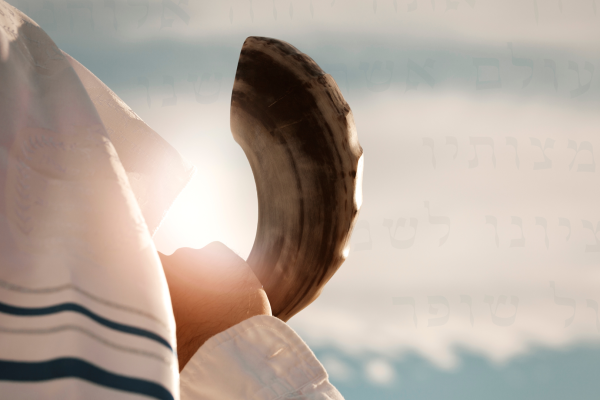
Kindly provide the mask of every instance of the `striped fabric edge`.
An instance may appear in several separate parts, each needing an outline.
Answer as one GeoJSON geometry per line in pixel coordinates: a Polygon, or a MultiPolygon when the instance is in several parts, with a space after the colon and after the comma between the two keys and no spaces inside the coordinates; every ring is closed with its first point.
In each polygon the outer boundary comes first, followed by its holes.
{"type": "Polygon", "coordinates": [[[91,293],[72,283],[67,283],[60,285],[50,287],[32,288],[19,285],[0,279],[0,288],[19,293],[36,295],[43,294],[53,294],[68,290],[72,290],[94,301],[104,305],[121,311],[139,315],[140,316],[150,319],[158,323],[164,327],[167,327],[167,324],[152,314],[139,309],[106,299],[91,293]]]}
{"type": "Polygon", "coordinates": [[[141,395],[161,400],[175,400],[170,391],[160,384],[150,381],[116,374],[101,368],[81,359],[75,358],[58,358],[52,360],[36,362],[27,362],[7,360],[0,360],[0,381],[25,382],[37,382],[67,378],[78,378],[102,386],[113,389],[141,395]]]}
{"type": "Polygon", "coordinates": [[[50,327],[24,328],[16,328],[0,326],[0,334],[24,335],[39,336],[58,334],[66,332],[76,332],[86,336],[97,342],[114,350],[139,356],[154,359],[164,364],[169,365],[175,354],[171,352],[171,357],[165,357],[159,354],[141,349],[125,346],[109,340],[81,326],[72,324],[64,324],[50,327]]]}
{"type": "Polygon", "coordinates": [[[11,305],[0,302],[0,313],[18,316],[28,317],[49,315],[67,311],[79,313],[108,328],[124,333],[140,336],[154,341],[174,352],[170,343],[162,337],[155,333],[144,329],[116,322],[103,317],[76,303],[64,303],[51,306],[36,308],[28,308],[11,305]]]}

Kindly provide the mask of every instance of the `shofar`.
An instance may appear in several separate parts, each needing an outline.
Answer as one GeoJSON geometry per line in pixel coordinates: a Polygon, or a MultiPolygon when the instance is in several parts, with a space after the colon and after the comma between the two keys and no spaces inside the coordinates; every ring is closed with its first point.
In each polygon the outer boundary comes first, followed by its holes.
{"type": "Polygon", "coordinates": [[[310,58],[288,43],[270,38],[248,37],[244,43],[239,59],[231,100],[231,129],[234,137],[246,154],[255,178],[259,206],[257,231],[254,245],[247,261],[263,285],[271,304],[273,315],[286,321],[317,298],[324,286],[347,257],[351,232],[362,202],[362,182],[363,152],[358,140],[352,113],[333,78],[327,74],[310,58]]]}

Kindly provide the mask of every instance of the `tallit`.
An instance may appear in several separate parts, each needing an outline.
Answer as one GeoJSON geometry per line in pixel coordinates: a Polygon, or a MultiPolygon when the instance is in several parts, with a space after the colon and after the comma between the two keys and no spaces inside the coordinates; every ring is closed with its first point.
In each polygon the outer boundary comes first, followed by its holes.
{"type": "Polygon", "coordinates": [[[0,0],[0,397],[14,399],[48,398],[75,399],[130,399],[144,397],[162,399],[179,399],[173,313],[165,278],[151,238],[172,202],[193,174],[193,168],[170,146],[146,125],[115,95],[92,74],[74,60],[62,53],[37,24],[13,7],[0,0]]]}

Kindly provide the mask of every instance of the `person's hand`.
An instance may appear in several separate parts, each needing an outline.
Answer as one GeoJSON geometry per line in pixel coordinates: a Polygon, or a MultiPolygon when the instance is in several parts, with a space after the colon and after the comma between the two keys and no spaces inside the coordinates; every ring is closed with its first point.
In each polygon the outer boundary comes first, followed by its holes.
{"type": "Polygon", "coordinates": [[[211,337],[246,319],[256,315],[271,315],[271,307],[262,286],[246,262],[221,242],[214,242],[201,249],[181,248],[169,256],[158,253],[164,269],[170,293],[175,318],[179,365],[180,372],[203,343],[211,337]]]}

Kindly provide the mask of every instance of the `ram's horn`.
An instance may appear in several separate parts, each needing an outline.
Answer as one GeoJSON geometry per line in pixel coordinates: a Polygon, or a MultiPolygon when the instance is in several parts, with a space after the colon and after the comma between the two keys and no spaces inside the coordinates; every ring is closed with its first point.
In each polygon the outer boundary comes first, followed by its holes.
{"type": "Polygon", "coordinates": [[[363,151],[358,141],[352,113],[333,78],[327,74],[310,58],[288,43],[270,38],[248,37],[244,43],[239,59],[231,100],[231,129],[235,139],[243,149],[248,159],[255,178],[258,200],[258,225],[254,245],[247,261],[263,285],[271,304],[273,315],[286,321],[317,298],[323,287],[342,264],[348,254],[350,235],[362,201],[362,183],[363,151]]]}

